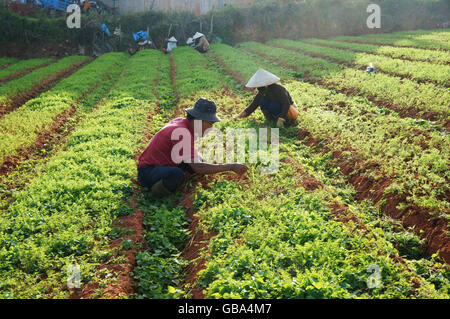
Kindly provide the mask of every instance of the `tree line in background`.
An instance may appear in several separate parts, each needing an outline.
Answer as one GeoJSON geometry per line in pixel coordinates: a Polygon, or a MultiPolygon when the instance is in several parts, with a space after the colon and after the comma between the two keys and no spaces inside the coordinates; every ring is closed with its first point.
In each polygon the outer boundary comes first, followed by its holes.
{"type": "Polygon", "coordinates": [[[36,17],[25,17],[11,12],[5,8],[0,8],[0,41],[22,41],[26,42],[45,41],[70,41],[75,45],[81,41],[89,42],[93,31],[85,26],[95,20],[97,26],[103,23],[107,24],[113,38],[113,30],[120,25],[122,37],[114,40],[117,49],[121,50],[133,43],[132,33],[148,28],[155,47],[161,48],[168,37],[175,36],[181,43],[198,31],[207,35],[210,40],[218,40],[230,44],[246,41],[265,41],[275,38],[285,38],[294,39],[310,37],[320,38],[343,35],[357,35],[369,33],[382,33],[402,30],[439,28],[448,23],[450,15],[450,0],[308,0],[302,1],[260,1],[248,6],[229,5],[218,11],[212,11],[204,16],[197,16],[189,12],[158,12],[152,11],[124,14],[118,17],[91,13],[82,14],[81,29],[68,29],[66,25],[66,14],[51,16],[43,12],[36,17]],[[375,3],[381,6],[381,29],[368,29],[366,22],[369,15],[366,10],[369,3],[375,3]]]}

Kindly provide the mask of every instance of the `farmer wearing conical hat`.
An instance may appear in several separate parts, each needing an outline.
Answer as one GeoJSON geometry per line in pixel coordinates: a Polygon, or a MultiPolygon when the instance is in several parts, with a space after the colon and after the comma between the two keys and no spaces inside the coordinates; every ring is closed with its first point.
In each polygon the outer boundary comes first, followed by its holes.
{"type": "Polygon", "coordinates": [[[258,92],[250,105],[237,116],[237,118],[242,118],[247,117],[255,111],[258,106],[260,107],[265,117],[269,121],[276,121],[277,126],[294,122],[299,114],[295,103],[286,88],[279,84],[280,78],[265,70],[259,69],[252,77],[246,85],[246,87],[253,88],[257,88],[258,92]]]}
{"type": "Polygon", "coordinates": [[[192,38],[194,42],[194,48],[200,52],[201,53],[205,53],[209,50],[210,46],[204,34],[197,32],[196,33],[192,38]]]}
{"type": "Polygon", "coordinates": [[[216,122],[220,121],[216,114],[216,104],[204,98],[200,98],[195,104],[193,108],[185,110],[187,114],[185,118],[175,118],[167,124],[158,132],[153,137],[147,147],[138,159],[138,181],[141,186],[147,188],[156,196],[161,197],[175,192],[182,183],[186,173],[203,175],[227,171],[232,171],[240,175],[247,171],[247,166],[238,163],[230,164],[212,164],[204,163],[194,147],[194,128],[201,131],[201,136],[216,122]]]}
{"type": "Polygon", "coordinates": [[[168,39],[167,46],[167,51],[170,52],[177,47],[177,40],[176,38],[172,36],[172,37],[168,39]]]}

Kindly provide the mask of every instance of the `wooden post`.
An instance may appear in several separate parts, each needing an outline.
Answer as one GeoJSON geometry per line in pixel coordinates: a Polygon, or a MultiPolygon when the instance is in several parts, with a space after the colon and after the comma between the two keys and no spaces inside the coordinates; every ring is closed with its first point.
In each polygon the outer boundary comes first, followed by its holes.
{"type": "Polygon", "coordinates": [[[212,35],[213,31],[213,21],[214,15],[211,16],[210,28],[210,32],[212,35]]]}

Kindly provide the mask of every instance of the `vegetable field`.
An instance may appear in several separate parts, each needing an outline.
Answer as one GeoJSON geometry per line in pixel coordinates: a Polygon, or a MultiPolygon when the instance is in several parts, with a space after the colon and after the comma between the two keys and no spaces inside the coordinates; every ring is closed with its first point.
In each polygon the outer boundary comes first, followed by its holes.
{"type": "Polygon", "coordinates": [[[272,40],[265,43],[247,42],[232,46],[215,42],[205,55],[189,47],[178,47],[168,55],[156,50],[142,50],[132,56],[119,52],[107,53],[95,59],[76,55],[60,59],[0,60],[0,299],[34,298],[353,298],[449,298],[450,292],[450,136],[450,33],[447,29],[328,39],[272,40]],[[137,159],[155,133],[174,117],[182,117],[200,96],[215,101],[221,121],[213,126],[223,131],[234,128],[257,129],[268,125],[259,109],[248,118],[233,120],[252,100],[255,92],[243,87],[260,67],[277,75],[300,109],[296,125],[279,129],[279,168],[275,174],[260,174],[263,163],[248,164],[249,170],[243,177],[230,173],[191,177],[177,193],[163,199],[156,198],[137,184],[137,159]],[[376,75],[364,72],[370,62],[378,69],[376,75]]]}

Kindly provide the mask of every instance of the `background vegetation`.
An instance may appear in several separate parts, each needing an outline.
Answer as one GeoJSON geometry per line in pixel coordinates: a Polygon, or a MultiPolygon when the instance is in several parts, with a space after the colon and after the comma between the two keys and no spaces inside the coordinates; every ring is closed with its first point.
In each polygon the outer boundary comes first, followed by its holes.
{"type": "MultiPolygon", "coordinates": [[[[98,23],[105,22],[111,32],[120,25],[124,36],[120,42],[122,47],[134,42],[131,33],[149,28],[151,37],[156,47],[161,48],[167,36],[174,36],[183,43],[198,30],[207,34],[211,40],[218,40],[230,44],[246,41],[265,41],[279,37],[294,39],[309,37],[326,37],[344,35],[354,35],[416,29],[432,29],[440,27],[450,20],[450,0],[381,0],[377,1],[363,0],[315,0],[301,1],[290,0],[286,1],[260,1],[250,5],[229,5],[218,11],[213,11],[204,16],[197,16],[188,12],[158,12],[152,11],[128,14],[117,17],[82,13],[82,26],[95,19],[98,23]],[[369,3],[378,3],[382,9],[382,29],[368,29],[366,25],[368,14],[366,10],[369,3]]],[[[88,43],[92,33],[89,29],[71,30],[65,26],[65,16],[49,17],[45,12],[34,18],[23,17],[0,7],[0,18],[1,24],[0,41],[59,41],[68,40],[77,45],[81,40],[88,43]]]]}

